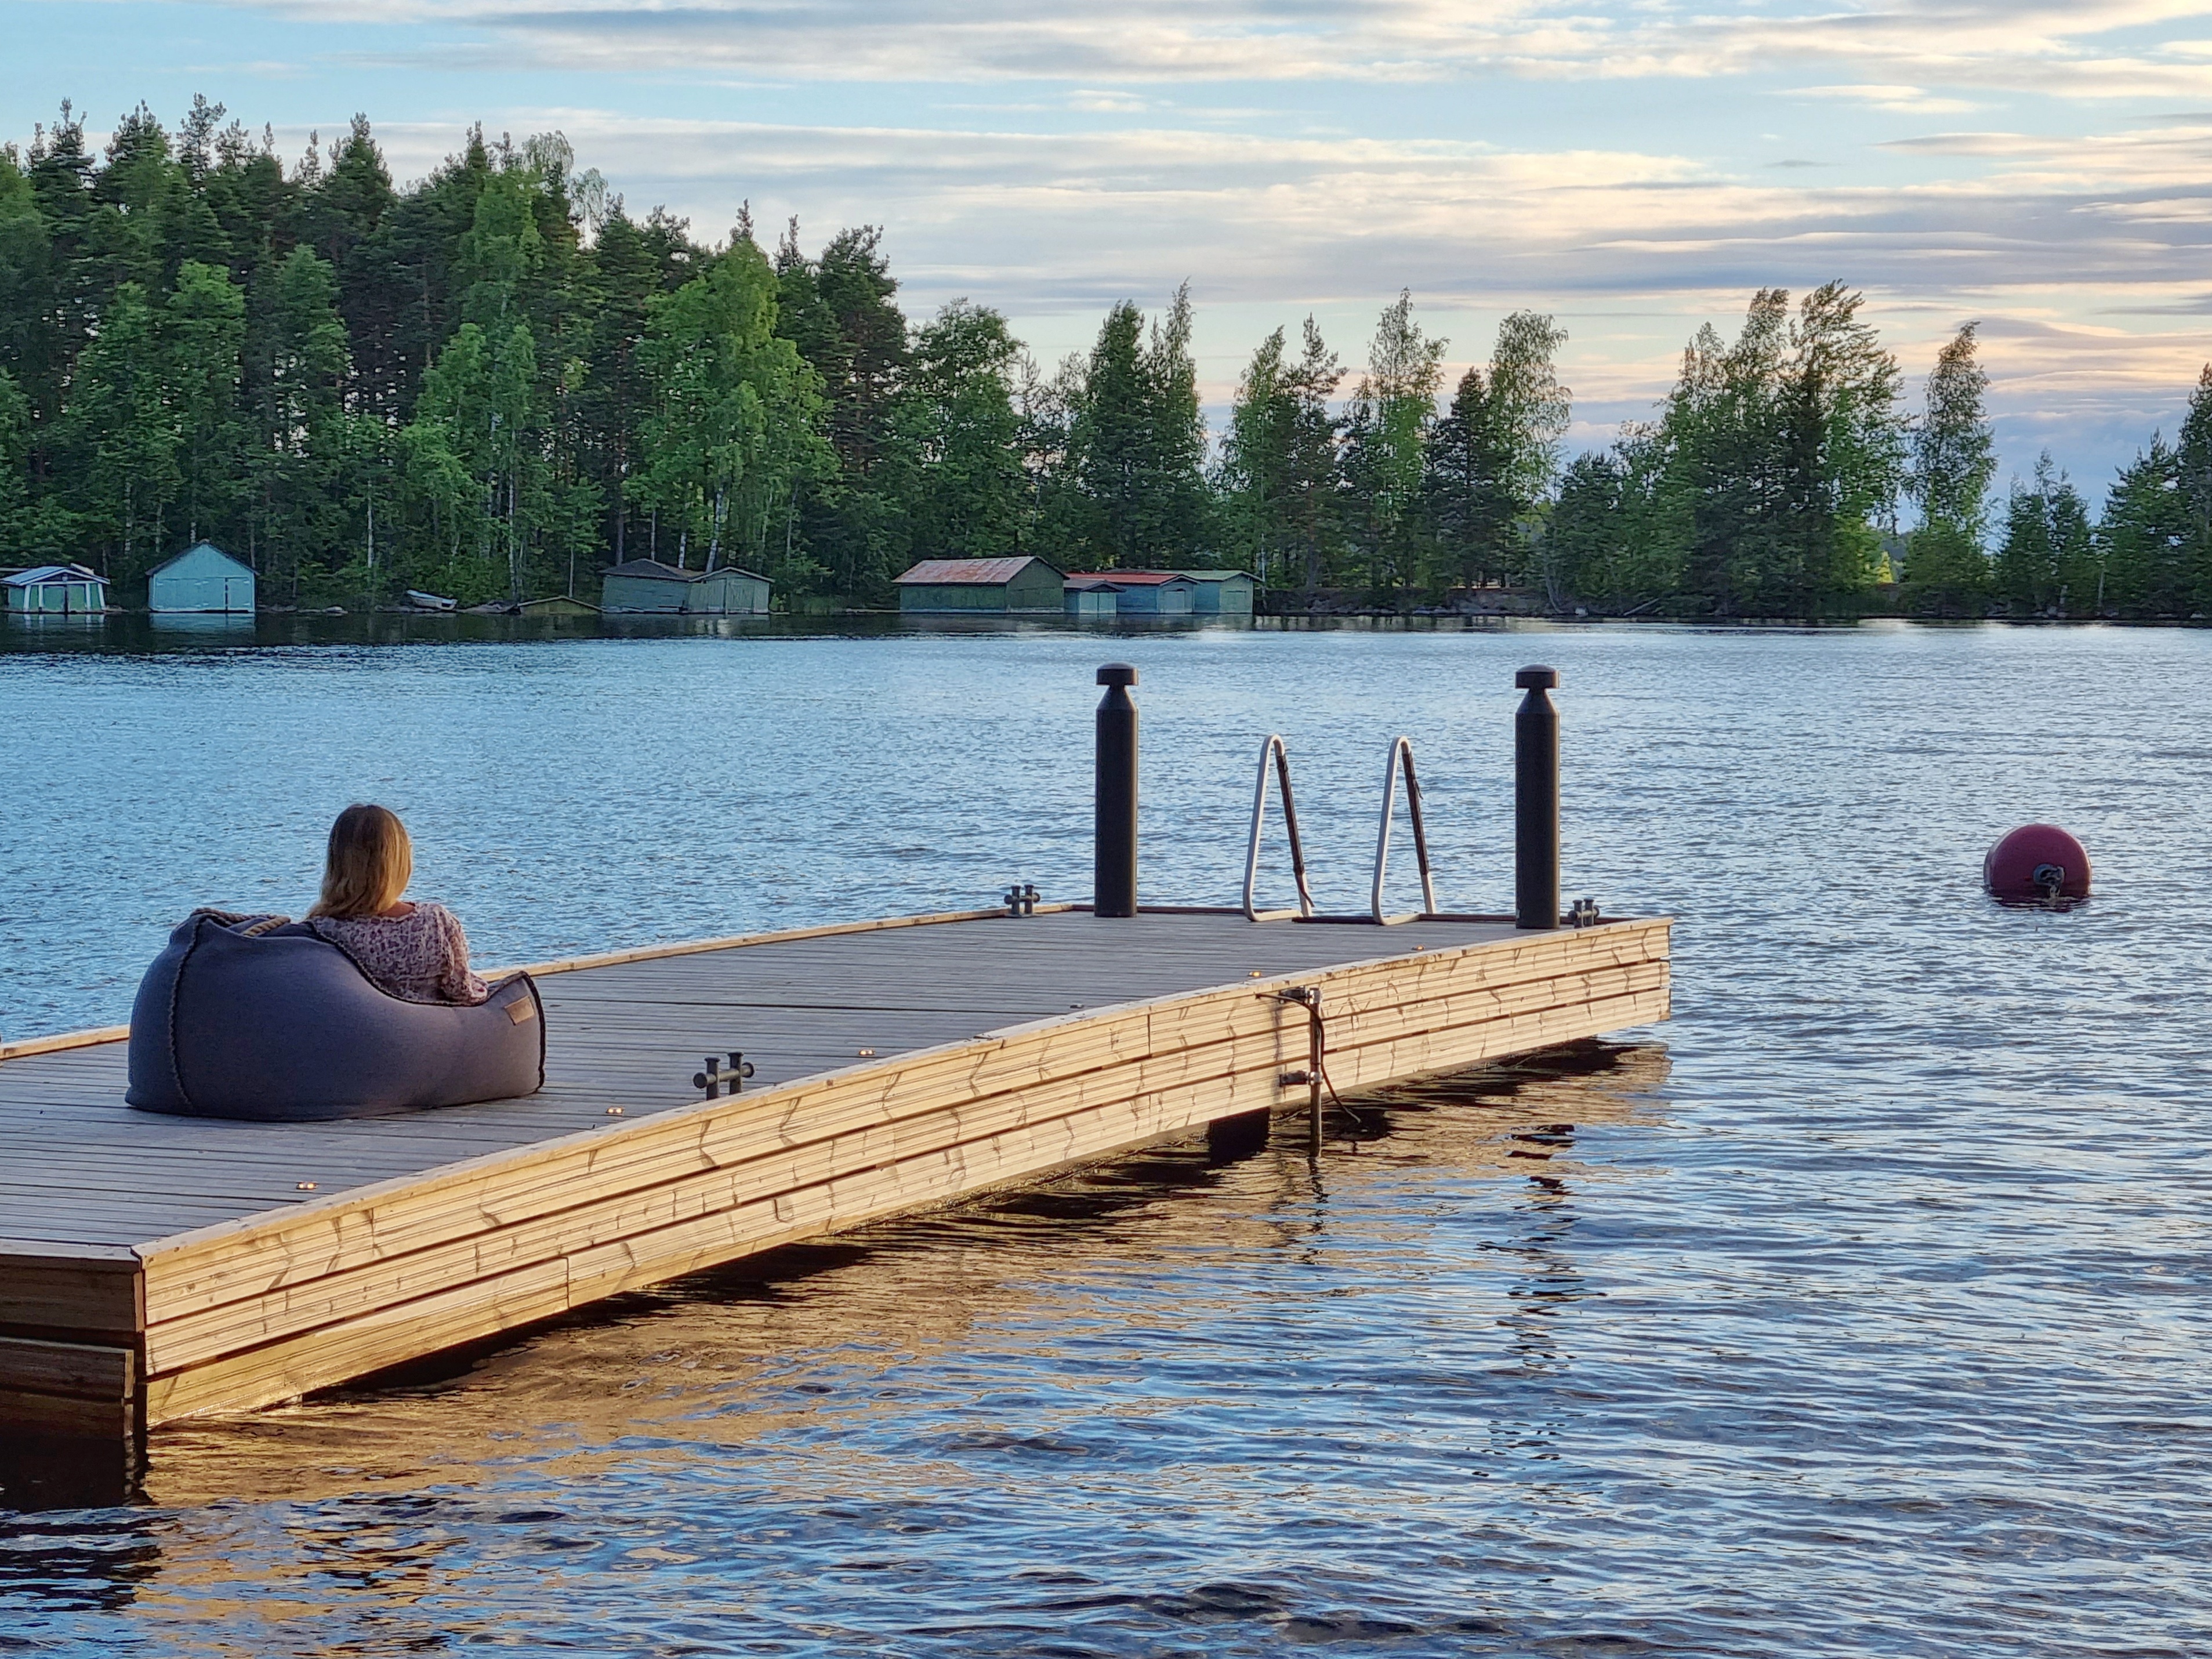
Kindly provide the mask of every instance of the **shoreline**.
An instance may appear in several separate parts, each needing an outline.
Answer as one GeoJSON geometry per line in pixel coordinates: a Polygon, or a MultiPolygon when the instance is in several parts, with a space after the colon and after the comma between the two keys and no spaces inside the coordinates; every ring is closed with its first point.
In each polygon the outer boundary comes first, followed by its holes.
{"type": "Polygon", "coordinates": [[[1844,632],[1875,625],[1954,631],[1971,629],[2185,630],[2212,627],[2205,616],[1922,616],[1877,611],[1842,616],[1632,614],[1382,610],[1377,608],[1255,616],[1091,620],[1042,616],[926,616],[867,611],[744,617],[619,616],[543,617],[457,613],[263,611],[252,616],[178,617],[132,612],[9,619],[0,629],[0,654],[144,654],[176,651],[453,643],[533,643],[559,641],[700,638],[904,638],[1044,633],[1103,640],[1203,633],[1548,633],[1616,627],[1650,630],[1844,632]]]}

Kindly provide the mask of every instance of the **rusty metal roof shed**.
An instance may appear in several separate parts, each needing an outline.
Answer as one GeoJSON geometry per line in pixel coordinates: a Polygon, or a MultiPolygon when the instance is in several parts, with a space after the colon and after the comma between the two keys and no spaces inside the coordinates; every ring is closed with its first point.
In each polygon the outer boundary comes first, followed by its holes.
{"type": "Polygon", "coordinates": [[[927,560],[918,562],[894,580],[896,585],[963,586],[970,585],[995,586],[1009,582],[1032,562],[1055,568],[1032,555],[994,558],[963,560],[927,560]]]}

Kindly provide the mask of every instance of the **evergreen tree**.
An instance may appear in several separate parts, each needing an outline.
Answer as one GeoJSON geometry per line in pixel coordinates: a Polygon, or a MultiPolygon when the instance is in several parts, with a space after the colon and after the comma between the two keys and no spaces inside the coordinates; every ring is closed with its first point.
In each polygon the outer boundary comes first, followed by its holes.
{"type": "MultiPolygon", "coordinates": [[[[1447,415],[1437,422],[1431,444],[1425,489],[1441,564],[1437,579],[1472,586],[1510,580],[1527,569],[1545,501],[1559,472],[1559,447],[1571,414],[1571,392],[1558,380],[1553,358],[1568,337],[1548,316],[1521,310],[1502,322],[1487,372],[1472,368],[1462,377],[1447,415]]],[[[1557,588],[1562,573],[1547,569],[1545,585],[1557,588]]]]}
{"type": "Polygon", "coordinates": [[[1692,504],[1683,488],[1680,467],[1662,427],[1631,422],[1611,450],[1579,457],[1568,466],[1541,532],[1540,572],[1547,604],[1561,611],[1574,599],[1587,599],[1626,612],[1643,612],[1679,594],[1685,583],[1684,559],[1691,541],[1692,504]]]}
{"type": "Polygon", "coordinates": [[[1145,564],[1152,453],[1151,403],[1143,360],[1143,315],[1133,302],[1124,301],[1110,307],[1081,377],[1068,429],[1069,465],[1076,483],[1096,514],[1095,537],[1084,562],[1097,568],[1142,568],[1145,564]]]}
{"type": "Polygon", "coordinates": [[[1343,423],[1331,404],[1346,372],[1340,358],[1328,347],[1310,314],[1304,325],[1301,357],[1285,381],[1291,405],[1281,541],[1289,567],[1297,572],[1303,589],[1310,595],[1338,565],[1342,550],[1343,485],[1340,450],[1343,423]]]}
{"type": "Polygon", "coordinates": [[[143,104],[118,123],[106,153],[105,166],[86,177],[90,210],[85,219],[86,251],[90,276],[100,289],[109,290],[132,283],[150,296],[164,286],[166,264],[161,234],[169,214],[171,191],[186,189],[180,170],[173,166],[167,133],[143,104]]]}
{"type": "Polygon", "coordinates": [[[2100,612],[2112,606],[2157,617],[2187,615],[2202,578],[2193,552],[2193,526],[2178,453],[2156,434],[2148,449],[2122,471],[2109,493],[2097,530],[2098,549],[2106,577],[2105,591],[2095,605],[2100,612]]]}
{"type": "Polygon", "coordinates": [[[790,504],[796,538],[838,592],[854,596],[887,597],[890,579],[907,562],[909,533],[900,483],[911,462],[901,447],[895,403],[906,360],[907,329],[877,226],[863,226],[838,232],[814,260],[802,254],[795,217],[787,227],[776,257],[778,332],[795,344],[821,386],[825,432],[836,466],[807,478],[790,504]]]}
{"type": "Polygon", "coordinates": [[[1341,423],[1330,404],[1345,372],[1310,315],[1304,320],[1301,355],[1294,361],[1286,356],[1283,330],[1275,331],[1256,352],[1242,380],[1225,440],[1220,476],[1224,512],[1238,555],[1265,586],[1296,583],[1310,596],[1332,576],[1341,550],[1340,446],[1341,423]]]}
{"type": "Polygon", "coordinates": [[[617,563],[631,556],[631,505],[627,487],[643,458],[641,423],[650,409],[653,392],[640,357],[653,300],[688,281],[692,249],[683,222],[659,214],[641,225],[629,217],[618,197],[611,201],[591,253],[586,282],[592,321],[580,407],[586,469],[608,507],[608,522],[603,541],[617,563]]]}
{"type": "Polygon", "coordinates": [[[1264,339],[1240,379],[1225,436],[1218,479],[1223,497],[1224,522],[1237,557],[1266,584],[1286,541],[1284,523],[1291,497],[1290,477],[1297,407],[1290,367],[1285,361],[1285,331],[1279,326],[1264,339]]]}
{"type": "Polygon", "coordinates": [[[175,145],[177,175],[175,185],[164,196],[165,218],[158,231],[166,268],[173,282],[177,270],[188,262],[219,266],[230,263],[234,248],[208,196],[209,181],[216,165],[216,150],[224,107],[197,95],[179,129],[175,145]]]}
{"type": "Polygon", "coordinates": [[[1139,553],[1145,562],[1170,568],[1207,557],[1213,542],[1212,503],[1205,477],[1207,437],[1192,349],[1194,313],[1187,282],[1177,288],[1164,319],[1155,319],[1142,363],[1144,388],[1150,411],[1151,440],[1144,514],[1140,518],[1139,553]]]}
{"type": "Polygon", "coordinates": [[[2085,503],[2046,450],[2039,459],[2030,486],[2014,482],[2007,502],[2005,532],[1993,574],[1996,591],[2018,611],[2039,613],[2048,609],[2081,614],[2099,609],[2102,577],[2085,503]]]}
{"type": "Polygon", "coordinates": [[[27,474],[30,441],[30,404],[8,371],[0,368],[0,556],[24,547],[28,538],[29,490],[27,474]]]}
{"type": "Polygon", "coordinates": [[[1089,507],[1085,552],[1097,568],[1172,568],[1201,556],[1212,544],[1211,503],[1204,473],[1206,438],[1191,349],[1193,313],[1187,283],[1176,290],[1164,318],[1153,323],[1147,340],[1144,315],[1133,302],[1123,301],[1109,309],[1080,380],[1079,392],[1070,386],[1066,464],[1089,507]]]}
{"type": "Polygon", "coordinates": [[[455,279],[462,238],[475,231],[477,201],[495,173],[495,162],[479,127],[470,131],[465,148],[393,204],[358,252],[355,264],[362,276],[362,309],[385,332],[393,372],[405,377],[394,389],[389,417],[400,420],[411,411],[413,394],[441,348],[464,319],[459,315],[461,295],[455,279]]]}
{"type": "MultiPolygon", "coordinates": [[[[1027,491],[1021,446],[1021,422],[1013,400],[1021,351],[1001,313],[962,299],[950,302],[914,336],[902,399],[900,425],[915,472],[909,487],[913,553],[918,558],[981,558],[1012,554],[1023,544],[1027,491]]],[[[888,596],[864,592],[855,597],[872,599],[888,596]]]]}
{"type": "Polygon", "coordinates": [[[1675,545],[1646,548],[1638,561],[1653,569],[1680,568],[1682,583],[1717,612],[1805,615],[1872,586],[1881,545],[1874,521],[1887,514],[1903,475],[1904,428],[1895,410],[1899,371],[1870,327],[1857,318],[1862,299],[1833,282],[1805,295],[1793,318],[1785,291],[1763,289],[1755,295],[1736,342],[1726,345],[1708,325],[1686,350],[1681,374],[1651,438],[1649,534],[1674,538],[1675,545]]]}
{"type": "Polygon", "coordinates": [[[1627,520],[1626,469],[1615,454],[1601,452],[1579,456],[1566,467],[1544,535],[1549,604],[1553,610],[1563,609],[1569,595],[1609,596],[1619,590],[1623,550],[1619,537],[1627,520]]]}
{"type": "MultiPolygon", "coordinates": [[[[0,147],[0,372],[9,373],[15,395],[22,400],[21,453],[17,459],[27,490],[46,473],[45,441],[60,406],[62,371],[56,359],[62,343],[55,328],[49,240],[30,179],[12,146],[0,147]]],[[[16,547],[21,550],[27,531],[20,514],[28,511],[27,505],[18,509],[16,547]]]]}
{"type": "Polygon", "coordinates": [[[76,364],[62,433],[78,528],[97,548],[91,562],[112,581],[127,589],[144,575],[162,544],[163,514],[178,488],[177,434],[163,395],[155,317],[143,287],[126,282],[111,294],[97,330],[76,364]]]}
{"type": "Polygon", "coordinates": [[[1881,543],[1875,522],[1890,515],[1905,473],[1906,428],[1896,408],[1901,381],[1896,359],[1881,347],[1875,329],[1858,317],[1864,298],[1832,281],[1805,295],[1790,332],[1793,356],[1781,387],[1790,439],[1787,502],[1790,514],[1789,545],[1782,568],[1769,574],[1769,591],[1778,592],[1796,614],[1805,614],[1826,599],[1863,593],[1876,580],[1881,543]]]}
{"type": "MultiPolygon", "coordinates": [[[[36,309],[35,335],[15,365],[33,407],[34,477],[50,478],[56,463],[42,437],[58,431],[70,375],[91,329],[101,295],[88,246],[93,161],[84,147],[82,125],[65,101],[53,129],[38,128],[27,155],[27,182],[40,226],[35,248],[25,236],[9,250],[34,255],[35,264],[23,269],[8,285],[25,294],[36,309]]],[[[74,483],[60,480],[59,494],[74,494],[74,483]]]]}
{"type": "Polygon", "coordinates": [[[180,266],[174,289],[165,303],[161,328],[164,395],[175,424],[181,527],[188,543],[225,525],[238,500],[245,430],[237,411],[246,315],[245,299],[225,267],[188,261],[180,266]]]}
{"type": "Polygon", "coordinates": [[[343,397],[350,365],[345,327],[337,311],[337,276],[326,261],[301,245],[280,262],[262,267],[262,281],[248,307],[246,382],[254,419],[255,456],[250,471],[253,502],[246,516],[247,556],[268,580],[264,595],[321,600],[315,578],[343,562],[348,517],[343,468],[354,444],[345,422],[343,397]]]}
{"type": "Polygon", "coordinates": [[[2183,421],[2173,458],[2176,484],[2186,513],[2188,526],[2191,603],[2193,611],[2212,607],[2212,363],[2202,369],[2183,421]]]}
{"type": "Polygon", "coordinates": [[[1346,416],[1343,467],[1350,532],[1363,584],[1376,596],[1395,595],[1422,580],[1421,520],[1418,513],[1446,341],[1429,338],[1412,317],[1410,294],[1405,292],[1382,313],[1370,347],[1369,367],[1355,392],[1346,416]]]}
{"type": "Polygon", "coordinates": [[[1054,562],[1072,568],[1097,562],[1093,552],[1102,540],[1102,517],[1097,503],[1086,494],[1076,465],[1073,433],[1083,401],[1087,366],[1085,358],[1072,353],[1048,376],[1026,356],[1022,361],[1015,399],[1026,493],[1024,514],[1032,544],[1054,562]]]}
{"type": "Polygon", "coordinates": [[[399,202],[367,117],[356,114],[344,139],[334,143],[319,185],[303,199],[295,217],[295,234],[339,275],[339,312],[346,326],[352,368],[350,396],[355,410],[392,423],[402,419],[410,402],[416,365],[408,362],[404,322],[408,297],[383,230],[399,202]]]}

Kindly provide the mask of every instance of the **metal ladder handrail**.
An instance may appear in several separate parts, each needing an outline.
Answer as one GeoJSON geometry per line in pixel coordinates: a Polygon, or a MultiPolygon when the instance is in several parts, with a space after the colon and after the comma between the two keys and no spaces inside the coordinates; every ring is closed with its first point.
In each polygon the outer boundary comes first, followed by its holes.
{"type": "Polygon", "coordinates": [[[1396,793],[1396,783],[1401,757],[1407,785],[1407,795],[1424,899],[1424,914],[1435,915],[1439,909],[1435,892],[1421,805],[1421,798],[1409,738],[1401,734],[1392,740],[1388,754],[1370,898],[1370,913],[1376,924],[1389,921],[1383,908],[1383,894],[1396,793]]]}
{"type": "Polygon", "coordinates": [[[1243,913],[1250,921],[1280,919],[1294,914],[1288,909],[1261,912],[1255,906],[1256,879],[1271,758],[1279,781],[1298,899],[1297,915],[1310,918],[1315,914],[1295,808],[1286,747],[1280,735],[1270,733],[1264,741],[1259,762],[1243,893],[1243,913]]]}

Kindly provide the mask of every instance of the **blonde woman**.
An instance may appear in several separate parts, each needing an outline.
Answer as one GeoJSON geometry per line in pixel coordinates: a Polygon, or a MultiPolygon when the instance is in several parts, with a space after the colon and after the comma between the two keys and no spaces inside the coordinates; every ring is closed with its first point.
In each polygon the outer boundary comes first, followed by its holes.
{"type": "Polygon", "coordinates": [[[317,933],[344,948],[375,985],[392,996],[410,1001],[476,1005],[489,994],[487,984],[470,970],[468,944],[460,923],[449,910],[434,902],[407,902],[403,896],[411,876],[411,841],[397,815],[380,805],[356,803],[342,811],[331,830],[320,895],[307,920],[317,933]]]}

